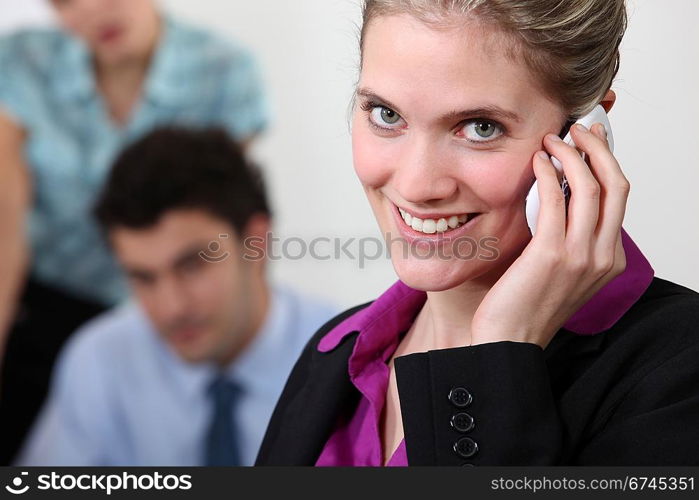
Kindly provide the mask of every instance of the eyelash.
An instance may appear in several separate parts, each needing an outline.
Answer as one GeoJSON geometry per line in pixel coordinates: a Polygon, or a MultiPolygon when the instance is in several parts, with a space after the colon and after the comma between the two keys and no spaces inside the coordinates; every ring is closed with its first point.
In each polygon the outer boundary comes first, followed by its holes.
{"type": "MultiPolygon", "coordinates": [[[[477,122],[483,122],[491,124],[500,130],[500,134],[495,139],[479,141],[475,141],[464,137],[464,140],[471,144],[478,145],[486,145],[495,142],[507,134],[507,130],[504,125],[494,120],[483,118],[471,118],[461,121],[456,128],[460,130],[470,123],[477,122]]],[[[371,127],[380,132],[390,132],[396,130],[389,127],[382,127],[371,120],[371,112],[376,108],[392,109],[380,103],[372,101],[366,101],[361,104],[361,109],[367,113],[367,121],[371,127]]]]}

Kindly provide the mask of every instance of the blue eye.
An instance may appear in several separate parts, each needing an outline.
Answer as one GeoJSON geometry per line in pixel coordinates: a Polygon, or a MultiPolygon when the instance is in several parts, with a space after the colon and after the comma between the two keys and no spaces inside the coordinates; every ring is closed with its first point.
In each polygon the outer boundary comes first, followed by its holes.
{"type": "Polygon", "coordinates": [[[386,127],[386,124],[390,126],[399,123],[402,119],[400,115],[391,109],[383,106],[374,106],[371,110],[370,115],[370,119],[372,123],[380,127],[389,128],[394,128],[392,127],[386,127]]]}
{"type": "Polygon", "coordinates": [[[502,127],[496,123],[488,120],[477,119],[468,122],[463,128],[465,137],[474,142],[487,142],[493,140],[503,134],[503,130],[502,127]]]}

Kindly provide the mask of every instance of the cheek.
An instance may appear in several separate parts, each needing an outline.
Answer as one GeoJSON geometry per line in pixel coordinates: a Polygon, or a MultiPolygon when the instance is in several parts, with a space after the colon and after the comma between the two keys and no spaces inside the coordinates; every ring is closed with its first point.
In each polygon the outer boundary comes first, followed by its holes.
{"type": "Polygon", "coordinates": [[[141,308],[145,311],[147,315],[157,323],[159,319],[157,304],[154,293],[144,286],[132,285],[132,292],[141,308]]]}
{"type": "Polygon", "coordinates": [[[475,166],[468,179],[468,184],[481,199],[486,200],[491,209],[508,206],[521,203],[533,178],[533,173],[531,160],[528,161],[519,155],[507,155],[503,154],[484,159],[475,166]]]}
{"type": "Polygon", "coordinates": [[[148,11],[145,2],[136,2],[129,1],[125,2],[121,2],[117,9],[113,15],[112,19],[117,22],[122,24],[133,37],[133,32],[138,32],[142,31],[142,27],[147,25],[150,20],[148,11]]]}
{"type": "Polygon", "coordinates": [[[387,183],[392,174],[392,171],[396,166],[392,160],[393,156],[390,148],[386,141],[376,137],[372,132],[368,130],[365,124],[355,122],[353,126],[352,139],[352,145],[354,169],[361,183],[367,188],[379,188],[387,183]]]}
{"type": "Polygon", "coordinates": [[[237,278],[236,271],[233,267],[229,260],[217,263],[208,263],[203,267],[202,271],[194,281],[192,289],[193,298],[196,302],[200,310],[213,310],[217,308],[220,303],[229,300],[237,278]]]}
{"type": "Polygon", "coordinates": [[[171,325],[173,318],[167,307],[163,302],[162,297],[159,293],[157,287],[147,287],[134,287],[133,291],[139,305],[149,319],[155,326],[159,330],[166,331],[167,327],[171,325]]]}
{"type": "Polygon", "coordinates": [[[75,36],[85,41],[90,41],[90,29],[80,13],[73,9],[67,8],[57,11],[57,14],[60,25],[66,30],[75,36]]]}

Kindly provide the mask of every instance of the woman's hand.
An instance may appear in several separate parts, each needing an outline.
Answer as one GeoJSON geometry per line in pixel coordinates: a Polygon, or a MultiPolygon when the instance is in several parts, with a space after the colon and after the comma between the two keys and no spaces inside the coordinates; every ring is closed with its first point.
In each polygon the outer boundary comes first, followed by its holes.
{"type": "Polygon", "coordinates": [[[534,155],[534,167],[541,204],[535,235],[520,256],[508,269],[486,295],[475,313],[471,327],[472,345],[506,340],[534,343],[544,348],[566,321],[600,289],[625,270],[626,261],[621,239],[621,229],[630,187],[607,143],[604,127],[596,123],[590,131],[580,126],[573,126],[571,133],[577,148],[587,154],[589,166],[578,152],[555,135],[549,134],[544,139],[545,148],[561,162],[571,190],[567,221],[565,211],[565,202],[554,165],[543,151],[534,155]]]}

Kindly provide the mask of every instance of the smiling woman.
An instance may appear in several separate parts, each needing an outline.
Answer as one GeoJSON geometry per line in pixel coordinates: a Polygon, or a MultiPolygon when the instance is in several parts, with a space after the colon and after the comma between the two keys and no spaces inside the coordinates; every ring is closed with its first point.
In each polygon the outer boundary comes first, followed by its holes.
{"type": "Polygon", "coordinates": [[[694,446],[699,439],[695,416],[699,411],[699,367],[691,361],[699,352],[699,294],[655,276],[651,266],[622,228],[630,186],[611,150],[602,125],[570,128],[573,140],[586,159],[559,137],[568,125],[600,104],[608,113],[617,97],[610,87],[619,67],[619,45],[627,25],[624,0],[366,0],[361,41],[361,69],[352,124],[353,164],[390,250],[399,281],[375,301],[350,309],[327,323],[309,343],[289,379],[268,428],[256,463],[334,466],[429,465],[645,465],[698,464],[694,446]],[[525,219],[524,200],[535,180],[542,203],[533,238],[525,219]],[[461,244],[495,241],[495,258],[463,258],[461,244]],[[567,214],[563,192],[549,154],[560,160],[572,193],[567,214]]]}

